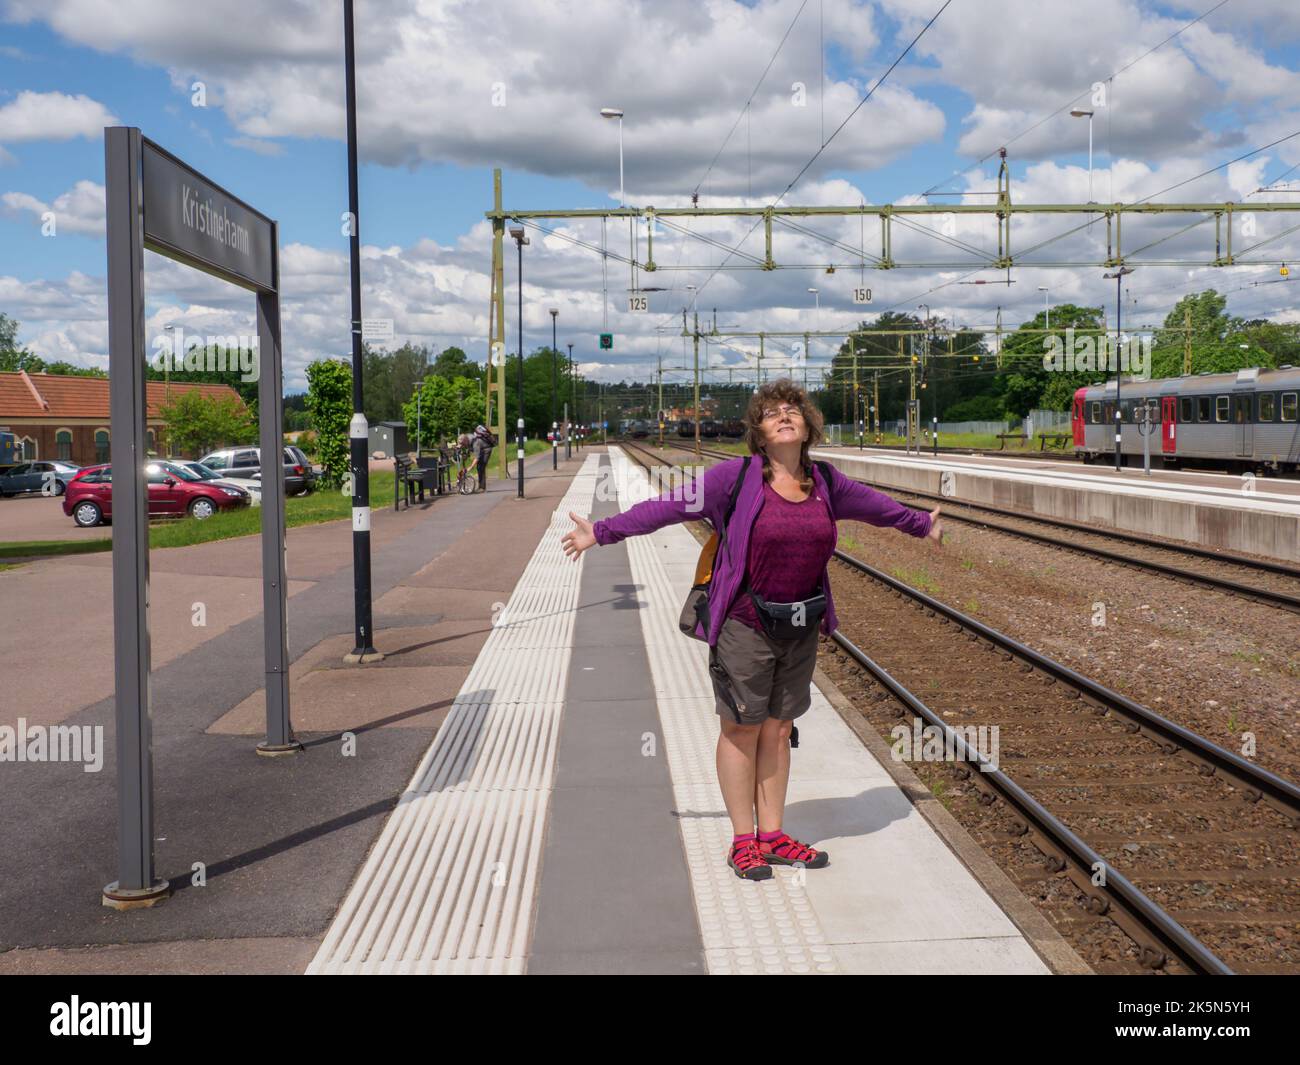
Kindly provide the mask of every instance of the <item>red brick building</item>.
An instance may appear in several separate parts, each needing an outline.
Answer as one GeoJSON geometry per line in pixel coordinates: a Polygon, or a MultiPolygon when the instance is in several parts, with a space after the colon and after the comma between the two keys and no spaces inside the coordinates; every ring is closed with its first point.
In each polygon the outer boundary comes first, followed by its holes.
{"type": "MultiPolygon", "coordinates": [[[[109,461],[110,424],[109,379],[19,372],[0,372],[0,428],[14,433],[26,459],[64,459],[82,466],[109,461]]],[[[146,382],[148,447],[151,452],[166,455],[166,424],[160,412],[167,399],[195,390],[215,400],[232,397],[243,405],[236,391],[226,384],[146,382]]]]}

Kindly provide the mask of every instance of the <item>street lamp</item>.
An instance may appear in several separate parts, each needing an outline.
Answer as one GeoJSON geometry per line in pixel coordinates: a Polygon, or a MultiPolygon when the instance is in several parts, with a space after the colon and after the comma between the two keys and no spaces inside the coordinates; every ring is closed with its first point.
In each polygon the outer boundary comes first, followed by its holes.
{"type": "Polygon", "coordinates": [[[510,235],[516,241],[518,252],[518,279],[519,283],[518,316],[519,366],[517,437],[517,498],[524,499],[524,475],[523,470],[525,449],[524,432],[524,368],[523,345],[523,299],[522,250],[524,246],[530,243],[523,226],[510,228],[510,235]]]}
{"type": "Polygon", "coordinates": [[[1122,468],[1122,412],[1120,400],[1120,394],[1122,375],[1122,360],[1121,356],[1122,338],[1121,328],[1122,324],[1122,301],[1121,286],[1123,277],[1134,272],[1133,268],[1122,265],[1116,272],[1103,274],[1104,279],[1115,279],[1117,283],[1117,310],[1116,355],[1117,360],[1116,375],[1115,426],[1115,462],[1117,472],[1122,468]]]}
{"type": "Polygon", "coordinates": [[[602,108],[600,112],[601,117],[609,119],[617,118],[619,126],[619,160],[620,182],[620,207],[625,207],[623,153],[623,138],[622,134],[624,110],[615,108],[602,108]]]}
{"type": "Polygon", "coordinates": [[[558,444],[556,412],[556,396],[557,386],[556,382],[557,364],[557,321],[559,312],[557,308],[550,308],[553,324],[551,409],[552,421],[552,441],[553,471],[558,471],[558,444]]]}
{"type": "Polygon", "coordinates": [[[571,458],[572,443],[571,439],[573,418],[576,411],[576,383],[573,362],[573,344],[568,342],[568,368],[571,386],[571,409],[566,419],[565,437],[566,443],[566,461],[571,458]]]}
{"type": "Polygon", "coordinates": [[[1088,118],[1089,138],[1089,203],[1095,202],[1093,198],[1093,181],[1092,177],[1093,165],[1093,133],[1092,129],[1094,113],[1092,110],[1072,109],[1070,115],[1077,118],[1086,116],[1088,118]]]}
{"type": "Polygon", "coordinates": [[[1042,291],[1044,295],[1045,323],[1045,329],[1050,330],[1050,312],[1048,300],[1050,290],[1048,286],[1038,286],[1038,291],[1042,291]]]}
{"type": "MultiPolygon", "coordinates": [[[[921,389],[927,389],[929,373],[928,358],[930,347],[929,325],[932,317],[930,306],[926,304],[919,304],[917,310],[925,310],[925,316],[923,322],[926,332],[923,338],[923,371],[921,389]]],[[[937,412],[938,392],[936,375],[936,387],[932,393],[932,428],[931,441],[934,452],[937,456],[937,427],[938,423],[937,412]]],[[[920,405],[918,401],[917,410],[917,418],[918,424],[920,417],[920,405]]],[[[918,455],[921,448],[918,441],[918,455]]]]}

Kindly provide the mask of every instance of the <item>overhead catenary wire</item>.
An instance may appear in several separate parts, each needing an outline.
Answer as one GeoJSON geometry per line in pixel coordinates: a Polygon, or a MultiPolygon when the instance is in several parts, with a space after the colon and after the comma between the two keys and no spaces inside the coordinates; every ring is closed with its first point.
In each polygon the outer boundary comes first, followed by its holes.
{"type": "Polygon", "coordinates": [[[694,189],[694,194],[697,198],[701,188],[721,156],[740,122],[746,115],[758,91],[785,44],[800,16],[807,5],[808,0],[803,0],[791,21],[741,110],[718,150],[706,169],[705,173],[697,183],[694,189]]]}
{"type": "MultiPolygon", "coordinates": [[[[1012,137],[1002,141],[994,148],[970,165],[956,170],[921,194],[923,198],[937,192],[939,186],[993,158],[1001,150],[1009,146],[1069,109],[1082,98],[1088,95],[1089,89],[1078,93],[1052,111],[1044,115],[1012,137]]],[[[1105,77],[1097,80],[1111,83],[1111,88],[1115,77],[1127,71],[1227,4],[1232,0],[1220,0],[1216,4],[1185,24],[1158,43],[1105,77]]],[[[1110,132],[1109,125],[1111,111],[1109,104],[1111,93],[1108,91],[1108,152],[1110,132]]]]}
{"type": "MultiPolygon", "coordinates": [[[[776,207],[821,155],[829,145],[872,96],[951,4],[953,0],[946,0],[870,88],[850,113],[821,145],[770,206],[776,207]]],[[[758,228],[763,220],[761,215],[727,256],[722,259],[696,291],[696,297],[712,281],[730,258],[758,228]]]]}

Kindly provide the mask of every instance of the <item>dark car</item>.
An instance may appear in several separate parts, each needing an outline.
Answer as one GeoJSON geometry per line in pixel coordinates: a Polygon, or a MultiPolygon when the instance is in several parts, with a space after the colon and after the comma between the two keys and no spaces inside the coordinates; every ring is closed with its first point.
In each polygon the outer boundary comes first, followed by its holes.
{"type": "Polygon", "coordinates": [[[31,492],[57,496],[63,495],[69,482],[79,473],[81,468],[72,463],[59,460],[20,463],[0,475],[0,496],[9,497],[22,493],[31,492]]]}
{"type": "MultiPolygon", "coordinates": [[[[205,466],[228,479],[262,480],[262,465],[259,447],[234,447],[217,450],[198,459],[205,466]]],[[[283,451],[285,489],[288,494],[306,494],[312,490],[315,478],[311,465],[297,448],[285,447],[283,451]]]]}
{"type": "MultiPolygon", "coordinates": [[[[189,515],[201,521],[221,510],[247,506],[250,501],[248,493],[240,488],[205,480],[177,463],[155,461],[146,466],[149,517],[189,515]]],[[[80,527],[92,527],[112,518],[111,465],[84,468],[68,485],[63,498],[63,509],[80,527]]]]}

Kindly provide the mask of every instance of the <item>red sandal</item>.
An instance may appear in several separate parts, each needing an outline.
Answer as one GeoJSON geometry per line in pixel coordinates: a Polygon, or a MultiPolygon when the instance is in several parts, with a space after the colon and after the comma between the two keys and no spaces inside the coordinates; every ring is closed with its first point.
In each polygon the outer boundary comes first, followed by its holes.
{"type": "Polygon", "coordinates": [[[735,842],[729,852],[727,862],[737,876],[743,879],[756,881],[769,879],[774,875],[772,869],[761,852],[757,840],[752,837],[746,840],[735,842]]]}
{"type": "Polygon", "coordinates": [[[758,839],[758,847],[763,858],[771,864],[792,865],[800,865],[806,868],[823,868],[829,864],[829,854],[824,851],[819,851],[800,842],[781,832],[776,838],[769,841],[758,839]]]}

